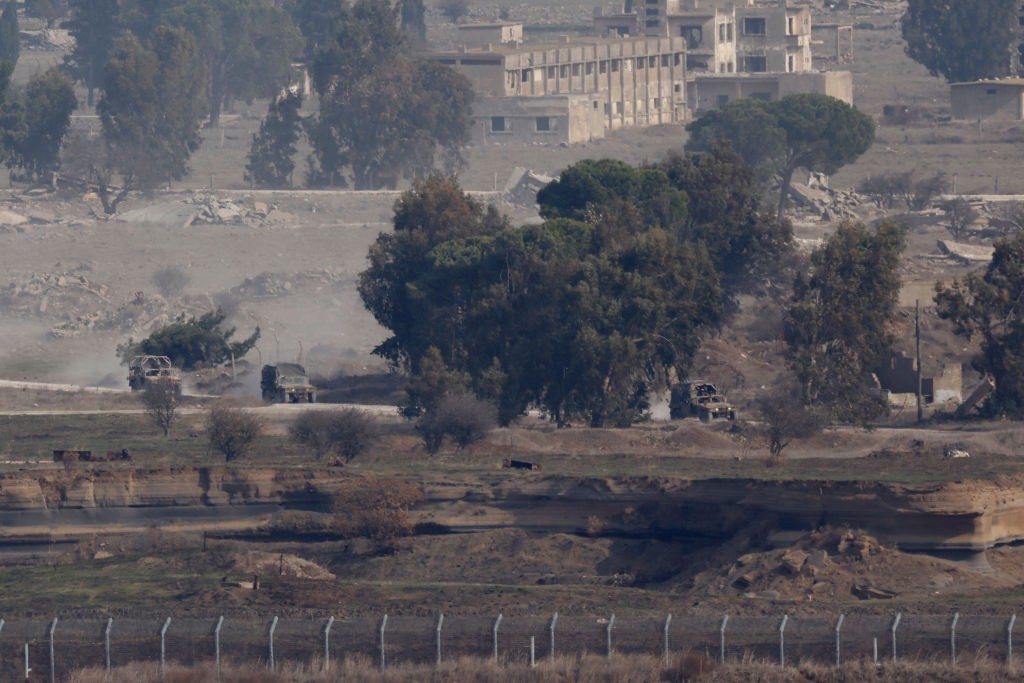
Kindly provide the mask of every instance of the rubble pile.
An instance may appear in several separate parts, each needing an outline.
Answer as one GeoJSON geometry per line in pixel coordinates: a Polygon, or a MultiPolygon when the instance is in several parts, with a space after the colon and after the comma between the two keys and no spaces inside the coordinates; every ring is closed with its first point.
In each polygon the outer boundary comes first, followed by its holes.
{"type": "Polygon", "coordinates": [[[0,306],[10,311],[23,316],[33,316],[62,315],[64,311],[71,309],[96,308],[100,303],[110,304],[106,285],[91,283],[83,273],[55,273],[33,274],[25,282],[10,282],[0,293],[0,306]]]}
{"type": "Polygon", "coordinates": [[[283,296],[301,291],[318,290],[327,285],[335,283],[338,279],[336,275],[327,270],[312,271],[296,273],[276,273],[264,272],[251,278],[247,278],[239,285],[231,289],[229,293],[235,297],[244,298],[259,298],[283,296]]]}
{"type": "Polygon", "coordinates": [[[193,224],[227,224],[257,226],[258,225],[275,224],[295,221],[295,217],[273,205],[258,201],[253,202],[253,207],[249,208],[234,200],[218,197],[208,193],[195,193],[183,203],[196,207],[191,222],[193,224]]]}
{"type": "Polygon", "coordinates": [[[790,195],[794,208],[813,215],[826,222],[860,218],[856,210],[871,202],[852,189],[840,190],[834,190],[822,183],[803,184],[794,182],[790,188],[790,195]]]}

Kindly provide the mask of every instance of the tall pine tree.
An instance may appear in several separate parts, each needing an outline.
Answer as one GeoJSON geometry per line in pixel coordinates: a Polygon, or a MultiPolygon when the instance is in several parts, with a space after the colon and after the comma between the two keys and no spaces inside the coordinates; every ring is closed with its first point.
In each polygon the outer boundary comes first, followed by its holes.
{"type": "Polygon", "coordinates": [[[17,63],[20,51],[19,40],[19,29],[17,15],[17,6],[14,0],[9,0],[0,14],[0,60],[9,62],[13,65],[17,63]]]}

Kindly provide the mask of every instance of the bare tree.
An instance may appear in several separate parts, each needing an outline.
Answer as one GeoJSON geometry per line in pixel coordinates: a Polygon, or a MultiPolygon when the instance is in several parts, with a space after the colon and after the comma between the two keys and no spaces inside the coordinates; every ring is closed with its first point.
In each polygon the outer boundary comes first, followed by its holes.
{"type": "Polygon", "coordinates": [[[144,405],[147,414],[155,425],[162,430],[163,435],[166,439],[176,418],[176,412],[181,400],[181,386],[173,382],[159,381],[153,381],[146,384],[144,391],[140,394],[140,399],[144,405]]]}
{"type": "Polygon", "coordinates": [[[823,425],[822,416],[816,411],[800,403],[795,391],[790,390],[775,396],[763,398],[758,405],[761,414],[766,426],[769,445],[769,466],[775,466],[780,462],[782,452],[793,439],[810,437],[820,431],[823,425]]]}
{"type": "Polygon", "coordinates": [[[225,456],[226,461],[234,460],[248,454],[257,438],[261,435],[264,425],[260,419],[237,408],[225,406],[214,406],[207,417],[207,433],[211,447],[225,456]]]}
{"type": "Polygon", "coordinates": [[[364,452],[375,436],[376,425],[373,419],[358,410],[350,408],[336,411],[308,410],[299,415],[289,428],[289,436],[296,442],[311,448],[318,459],[333,451],[341,455],[347,462],[364,452]]]}
{"type": "Polygon", "coordinates": [[[949,226],[949,230],[952,236],[957,239],[961,239],[966,233],[967,229],[973,222],[978,217],[978,213],[973,209],[969,200],[963,197],[957,197],[943,203],[941,207],[945,214],[949,226]]]}

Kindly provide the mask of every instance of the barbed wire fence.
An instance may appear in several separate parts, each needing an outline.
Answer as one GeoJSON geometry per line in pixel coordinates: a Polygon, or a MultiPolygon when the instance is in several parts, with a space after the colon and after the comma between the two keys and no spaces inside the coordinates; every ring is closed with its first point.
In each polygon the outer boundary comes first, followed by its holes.
{"type": "Polygon", "coordinates": [[[259,664],[273,670],[284,662],[296,662],[327,670],[346,658],[358,657],[379,663],[381,670],[400,665],[439,665],[444,661],[467,657],[492,659],[496,665],[533,665],[559,656],[637,654],[661,656],[668,662],[675,655],[695,651],[718,663],[761,661],[784,665],[807,661],[835,665],[858,660],[927,660],[969,666],[980,660],[1001,663],[1013,670],[1016,616],[906,615],[898,613],[803,616],[673,616],[626,619],[557,615],[544,617],[464,616],[390,616],[350,619],[291,617],[166,617],[157,619],[132,617],[25,619],[0,620],[0,680],[61,681],[80,668],[110,668],[138,662],[192,666],[200,664],[259,664]]]}

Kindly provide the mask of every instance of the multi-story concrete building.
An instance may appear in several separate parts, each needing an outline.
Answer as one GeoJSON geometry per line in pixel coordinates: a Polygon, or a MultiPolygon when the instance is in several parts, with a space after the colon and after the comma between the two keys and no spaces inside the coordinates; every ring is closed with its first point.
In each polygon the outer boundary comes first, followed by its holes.
{"type": "Polygon", "coordinates": [[[603,137],[607,130],[685,121],[687,116],[686,95],[686,46],[684,38],[639,36],[623,38],[579,38],[570,43],[525,45],[514,42],[433,54],[431,58],[455,68],[469,78],[475,89],[473,142],[479,143],[521,142],[574,143],[603,137]]]}
{"type": "Polygon", "coordinates": [[[686,38],[689,70],[693,72],[728,73],[798,72],[811,70],[811,10],[805,6],[790,6],[783,0],[771,5],[754,5],[753,0],[625,0],[621,13],[606,16],[598,9],[593,20],[598,35],[613,33],[626,35],[675,36],[686,38]]]}

